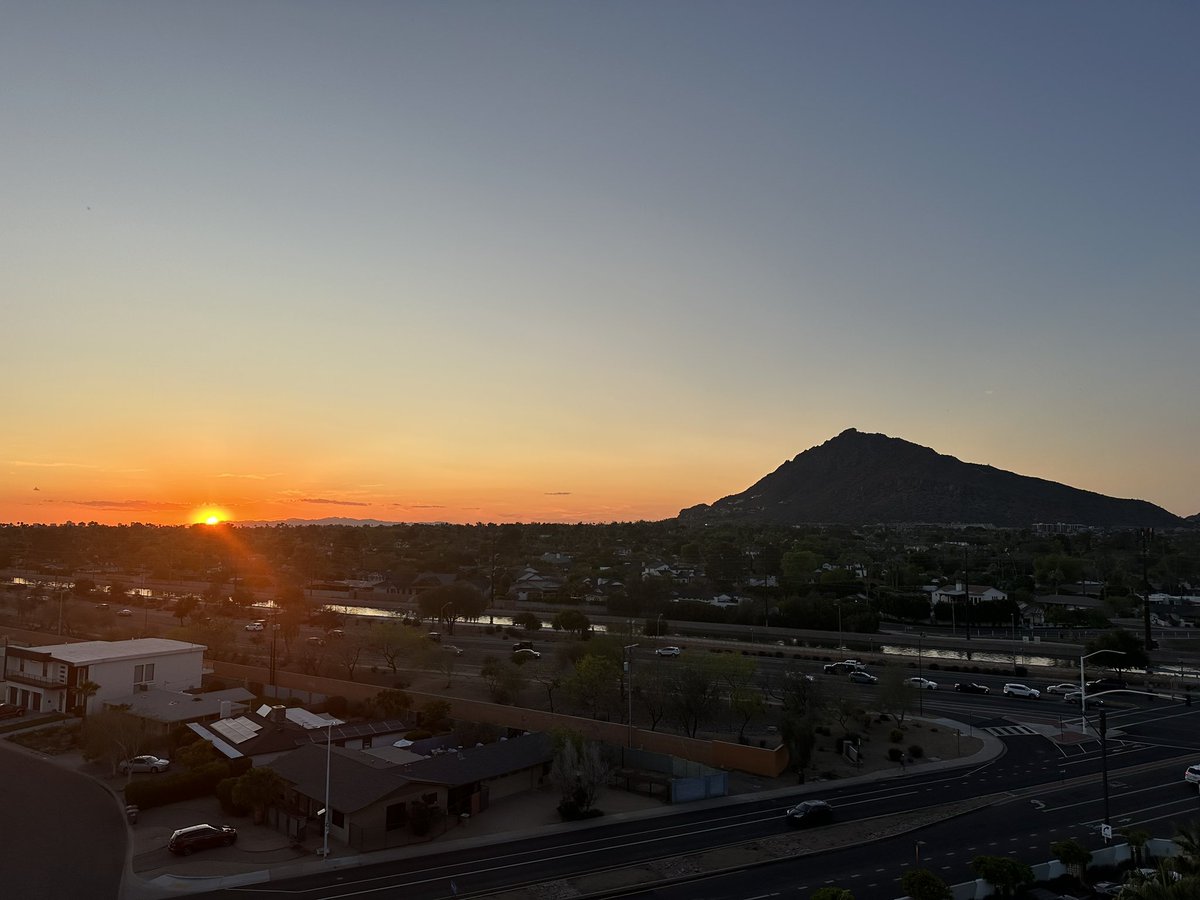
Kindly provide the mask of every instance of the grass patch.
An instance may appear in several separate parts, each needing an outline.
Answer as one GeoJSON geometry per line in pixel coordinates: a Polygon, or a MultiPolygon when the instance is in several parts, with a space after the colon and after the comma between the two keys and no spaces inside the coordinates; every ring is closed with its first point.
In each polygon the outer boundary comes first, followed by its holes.
{"type": "Polygon", "coordinates": [[[49,755],[58,755],[79,748],[79,723],[72,722],[65,725],[54,724],[31,731],[13,735],[6,739],[28,748],[49,755]]]}

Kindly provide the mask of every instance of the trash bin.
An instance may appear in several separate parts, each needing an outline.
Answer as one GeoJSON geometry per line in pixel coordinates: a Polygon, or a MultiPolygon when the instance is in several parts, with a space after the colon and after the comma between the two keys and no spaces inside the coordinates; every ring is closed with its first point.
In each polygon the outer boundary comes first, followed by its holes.
{"type": "Polygon", "coordinates": [[[127,805],[125,809],[128,820],[130,824],[136,824],[139,810],[138,806],[134,805],[127,805]]]}

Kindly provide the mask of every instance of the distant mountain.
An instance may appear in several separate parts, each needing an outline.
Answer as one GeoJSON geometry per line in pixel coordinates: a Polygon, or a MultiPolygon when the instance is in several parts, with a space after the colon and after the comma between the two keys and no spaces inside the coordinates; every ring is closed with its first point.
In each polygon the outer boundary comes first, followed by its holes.
{"type": "Polygon", "coordinates": [[[680,511],[679,519],[691,522],[740,521],[781,524],[962,523],[1023,527],[1036,523],[1065,523],[1112,527],[1186,527],[1188,521],[1148,502],[1115,498],[958,459],[900,439],[849,429],[836,437],[795,457],[741,493],[680,511]]]}

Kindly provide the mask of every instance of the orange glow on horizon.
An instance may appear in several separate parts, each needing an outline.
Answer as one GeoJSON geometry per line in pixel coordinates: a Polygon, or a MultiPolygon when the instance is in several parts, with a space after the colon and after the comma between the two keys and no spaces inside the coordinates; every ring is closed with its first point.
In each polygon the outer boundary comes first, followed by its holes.
{"type": "Polygon", "coordinates": [[[202,524],[212,526],[220,524],[228,519],[228,516],[224,510],[211,506],[206,506],[192,514],[191,521],[195,524],[202,524]]]}

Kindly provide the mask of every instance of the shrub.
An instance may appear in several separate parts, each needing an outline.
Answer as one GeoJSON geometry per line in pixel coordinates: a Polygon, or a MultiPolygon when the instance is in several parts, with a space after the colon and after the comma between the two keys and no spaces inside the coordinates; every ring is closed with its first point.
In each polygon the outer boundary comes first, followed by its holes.
{"type": "Polygon", "coordinates": [[[894,762],[900,762],[903,758],[903,750],[898,747],[890,747],[888,750],[888,758],[894,762]]]}
{"type": "Polygon", "coordinates": [[[215,792],[223,812],[227,815],[241,817],[246,815],[250,812],[236,803],[233,799],[233,787],[238,779],[232,777],[223,779],[217,783],[215,792]]]}
{"type": "Polygon", "coordinates": [[[432,733],[425,729],[415,729],[405,733],[405,739],[412,741],[424,740],[432,737],[432,733]]]}
{"type": "Polygon", "coordinates": [[[923,749],[920,745],[914,744],[909,746],[908,750],[909,756],[915,759],[923,757],[923,749]]]}
{"type": "Polygon", "coordinates": [[[585,809],[581,809],[576,801],[571,799],[563,799],[558,806],[557,810],[561,818],[565,821],[572,821],[583,820],[597,817],[603,814],[601,811],[593,807],[585,809]]]}
{"type": "Polygon", "coordinates": [[[189,799],[194,799],[215,794],[217,784],[231,775],[231,765],[225,761],[217,761],[186,772],[159,778],[134,781],[127,785],[124,792],[126,803],[147,809],[189,799]]]}
{"type": "Polygon", "coordinates": [[[898,729],[892,729],[889,735],[889,741],[892,743],[899,743],[903,740],[904,734],[902,730],[898,729]]]}
{"type": "Polygon", "coordinates": [[[327,697],[325,706],[328,713],[334,716],[343,716],[347,713],[349,704],[346,697],[338,695],[327,697]]]}

